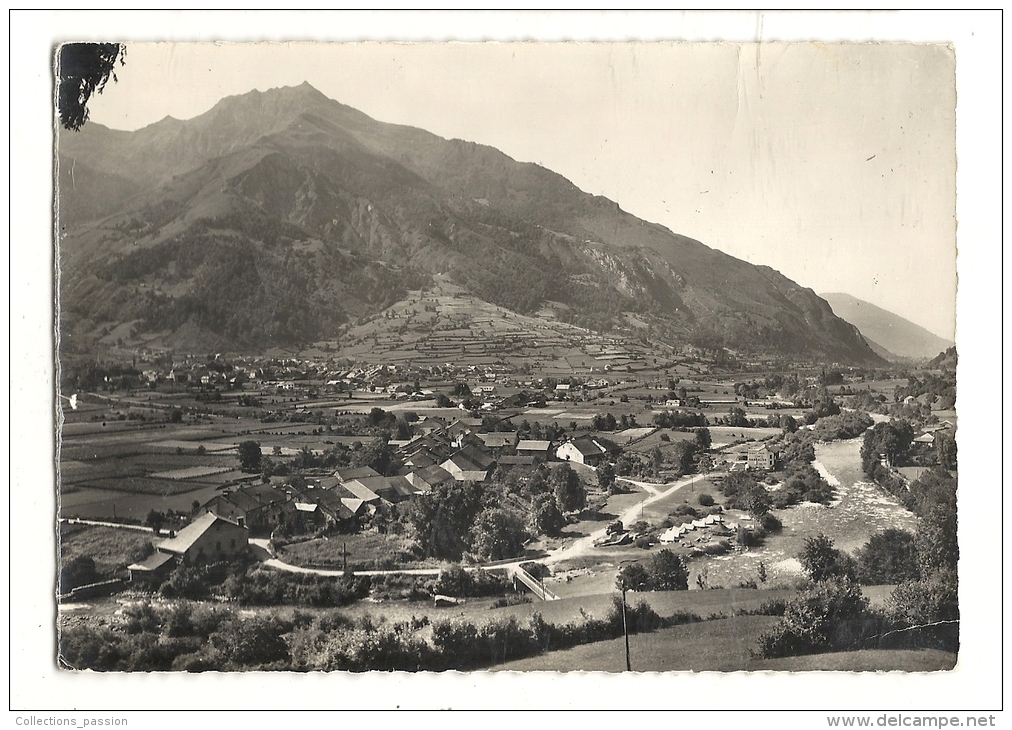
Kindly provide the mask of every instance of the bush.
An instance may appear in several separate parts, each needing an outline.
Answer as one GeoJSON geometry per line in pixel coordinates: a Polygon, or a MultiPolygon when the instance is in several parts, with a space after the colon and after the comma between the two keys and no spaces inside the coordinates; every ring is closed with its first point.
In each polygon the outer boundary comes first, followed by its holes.
{"type": "Polygon", "coordinates": [[[761,636],[755,654],[765,658],[791,656],[826,651],[856,648],[868,635],[874,619],[868,612],[868,601],[863,596],[859,585],[848,578],[833,577],[816,584],[786,604],[781,620],[771,631],[761,636]]]}
{"type": "Polygon", "coordinates": [[[821,534],[815,537],[805,538],[804,547],[798,558],[806,574],[814,581],[818,582],[833,578],[844,577],[852,580],[856,579],[857,567],[853,558],[835,549],[832,540],[821,534]]]}
{"type": "Polygon", "coordinates": [[[688,590],[688,570],[681,557],[669,550],[663,549],[652,557],[647,569],[650,577],[650,587],[655,590],[688,590]]]}
{"type": "Polygon", "coordinates": [[[478,597],[496,595],[501,595],[510,589],[510,584],[504,575],[483,570],[468,571],[460,565],[454,565],[441,571],[433,587],[433,592],[437,594],[458,597],[478,597]]]}
{"type": "Polygon", "coordinates": [[[59,578],[59,593],[68,593],[74,588],[96,582],[100,579],[94,559],[89,556],[82,555],[63,562],[61,568],[59,578]]]}
{"type": "Polygon", "coordinates": [[[915,536],[909,532],[897,529],[888,529],[871,536],[867,543],[856,552],[857,570],[860,582],[870,585],[893,584],[915,581],[920,577],[915,536]]]}
{"type": "Polygon", "coordinates": [[[714,505],[715,501],[711,495],[707,493],[702,493],[698,496],[697,500],[700,505],[704,507],[709,507],[714,505]]]}

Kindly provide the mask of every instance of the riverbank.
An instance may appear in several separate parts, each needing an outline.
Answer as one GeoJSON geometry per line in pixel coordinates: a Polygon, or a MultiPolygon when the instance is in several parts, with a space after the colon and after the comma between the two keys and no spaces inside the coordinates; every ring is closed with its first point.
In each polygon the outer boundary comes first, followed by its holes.
{"type": "Polygon", "coordinates": [[[815,467],[837,491],[831,505],[805,503],[774,512],[783,522],[783,530],[778,534],[770,535],[762,547],[739,553],[693,560],[690,564],[690,589],[696,587],[696,576],[704,570],[708,585],[731,587],[750,580],[758,580],[760,561],[765,565],[769,583],[789,582],[801,575],[801,566],[796,557],[803,547],[806,538],[824,534],[834,541],[835,547],[851,553],[865,544],[872,534],[888,528],[896,528],[912,531],[916,529],[917,519],[894,498],[866,479],[861,469],[860,452],[862,437],[851,439],[817,444],[815,467]]]}

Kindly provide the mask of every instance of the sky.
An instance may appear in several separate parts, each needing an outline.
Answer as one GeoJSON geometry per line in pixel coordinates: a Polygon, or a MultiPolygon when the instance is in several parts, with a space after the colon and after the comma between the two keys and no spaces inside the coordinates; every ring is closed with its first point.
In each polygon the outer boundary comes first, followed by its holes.
{"type": "Polygon", "coordinates": [[[309,82],[326,95],[383,121],[421,127],[442,136],[489,144],[518,160],[538,163],[563,175],[585,191],[615,200],[627,211],[750,262],[768,265],[819,293],[846,292],[898,314],[947,339],[955,339],[955,58],[949,46],[923,44],[547,43],[397,44],[388,43],[160,44],[130,43],[117,79],[91,102],[92,121],[119,129],[137,129],[167,116],[185,120],[204,112],[225,96],[309,82]]]}

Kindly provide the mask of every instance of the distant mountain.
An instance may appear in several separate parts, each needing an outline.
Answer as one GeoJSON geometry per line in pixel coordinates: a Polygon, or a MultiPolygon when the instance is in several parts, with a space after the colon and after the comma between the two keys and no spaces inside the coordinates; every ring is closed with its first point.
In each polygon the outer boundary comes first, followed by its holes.
{"type": "Polygon", "coordinates": [[[624,212],[611,200],[584,193],[563,177],[537,165],[517,162],[492,147],[439,137],[416,128],[381,123],[304,85],[226,98],[205,114],[185,122],[168,118],[135,132],[119,132],[89,122],[80,133],[61,132],[58,143],[63,346],[86,351],[116,331],[186,346],[249,350],[331,337],[357,319],[378,312],[442,274],[479,299],[526,315],[550,304],[562,320],[598,331],[763,354],[851,363],[881,363],[855,327],[834,315],[826,301],[770,268],[754,266],[624,212]],[[67,184],[67,169],[87,177],[89,185],[67,184]],[[631,329],[627,312],[646,325],[631,329]]]}
{"type": "MultiPolygon", "coordinates": [[[[830,293],[821,295],[832,307],[833,311],[839,316],[857,327],[871,345],[901,358],[925,359],[934,357],[954,344],[895,314],[845,293],[830,293]]],[[[889,358],[888,354],[882,356],[889,358]]]]}

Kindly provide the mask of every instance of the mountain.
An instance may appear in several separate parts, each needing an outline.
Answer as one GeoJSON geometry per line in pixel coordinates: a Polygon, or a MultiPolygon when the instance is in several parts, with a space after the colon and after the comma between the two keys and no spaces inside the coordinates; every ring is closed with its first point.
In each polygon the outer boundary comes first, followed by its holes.
{"type": "Polygon", "coordinates": [[[865,338],[873,348],[880,348],[893,356],[883,355],[889,359],[901,358],[922,359],[931,358],[953,346],[954,343],[937,336],[925,329],[893,313],[845,293],[828,293],[820,295],[829,303],[836,314],[857,327],[865,338]]]}
{"type": "Polygon", "coordinates": [[[754,266],[622,211],[614,201],[585,193],[558,174],[534,164],[518,162],[490,146],[442,138],[417,128],[381,123],[304,85],[226,98],[206,113],[186,122],[168,118],[132,133],[88,123],[80,133],[61,132],[58,142],[62,326],[64,348],[86,351],[116,332],[131,338],[154,337],[179,349],[212,343],[221,349],[253,349],[331,338],[362,317],[371,316],[444,275],[475,298],[528,315],[549,306],[562,321],[603,332],[787,357],[854,363],[882,363],[854,327],[836,316],[826,301],[770,268],[754,266]],[[85,173],[89,184],[66,184],[67,169],[85,173]],[[630,312],[639,324],[630,328],[630,312]]]}

